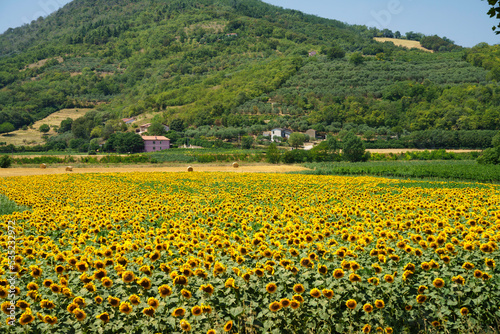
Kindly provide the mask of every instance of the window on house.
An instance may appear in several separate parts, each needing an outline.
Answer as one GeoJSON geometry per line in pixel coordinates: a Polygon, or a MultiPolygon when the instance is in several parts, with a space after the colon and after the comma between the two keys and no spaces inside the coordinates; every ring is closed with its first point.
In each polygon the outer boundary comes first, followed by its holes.
{"type": "Polygon", "coordinates": [[[159,143],[160,144],[162,144],[161,140],[159,143]]]}
{"type": "Polygon", "coordinates": [[[155,150],[155,147],[153,147],[153,150],[155,150]]]}
{"type": "Polygon", "coordinates": [[[155,141],[153,141],[153,144],[155,144],[155,141]]]}

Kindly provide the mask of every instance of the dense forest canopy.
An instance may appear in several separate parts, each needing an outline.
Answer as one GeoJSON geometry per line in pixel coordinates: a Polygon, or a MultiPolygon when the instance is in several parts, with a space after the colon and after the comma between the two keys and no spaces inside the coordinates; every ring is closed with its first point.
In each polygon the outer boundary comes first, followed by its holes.
{"type": "Polygon", "coordinates": [[[52,14],[0,35],[0,133],[26,127],[60,109],[97,106],[96,111],[74,122],[68,134],[63,134],[66,141],[77,138],[89,141],[94,138],[107,139],[113,132],[125,130],[119,119],[153,111],[160,112],[154,121],[166,124],[179,121],[183,128],[200,129],[204,126],[245,129],[244,133],[256,134],[272,126],[288,126],[298,131],[313,127],[319,131],[337,131],[347,126],[371,128],[375,131],[398,133],[428,130],[500,130],[499,47],[481,44],[471,49],[464,49],[445,37],[429,36],[411,32],[405,34],[358,25],[352,25],[274,6],[254,0],[75,0],[52,14]],[[433,53],[399,47],[390,42],[376,42],[372,37],[386,37],[418,40],[433,53]]]}

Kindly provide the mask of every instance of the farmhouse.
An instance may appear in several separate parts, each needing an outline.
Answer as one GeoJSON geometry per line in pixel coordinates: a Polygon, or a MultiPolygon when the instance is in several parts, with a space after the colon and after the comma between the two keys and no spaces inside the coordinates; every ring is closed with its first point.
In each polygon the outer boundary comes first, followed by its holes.
{"type": "Polygon", "coordinates": [[[293,132],[292,130],[285,128],[275,128],[271,130],[271,135],[270,133],[271,139],[271,141],[275,141],[274,137],[279,137],[288,139],[293,132]]]}
{"type": "MultiPolygon", "coordinates": [[[[141,125],[134,131],[138,134],[141,135],[146,132],[148,131],[148,129],[151,125],[151,123],[148,123],[141,125]]],[[[167,130],[167,133],[170,129],[168,125],[164,125],[162,124],[166,132],[167,130]]]]}
{"type": "Polygon", "coordinates": [[[171,148],[170,147],[170,139],[163,136],[141,136],[144,142],[144,152],[149,152],[158,151],[171,148]]]}

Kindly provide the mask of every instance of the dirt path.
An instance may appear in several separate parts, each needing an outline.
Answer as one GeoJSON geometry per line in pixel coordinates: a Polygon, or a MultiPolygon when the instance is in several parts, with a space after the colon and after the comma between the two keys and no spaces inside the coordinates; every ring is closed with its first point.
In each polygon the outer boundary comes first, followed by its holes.
{"type": "MultiPolygon", "coordinates": [[[[59,174],[68,173],[108,173],[131,172],[186,172],[188,166],[171,166],[167,167],[139,166],[133,166],[111,167],[93,167],[75,168],[70,172],[65,170],[65,167],[58,167],[42,169],[38,168],[14,168],[0,169],[0,177],[35,175],[59,174]]],[[[294,171],[308,170],[302,166],[285,165],[245,165],[235,168],[230,165],[218,166],[192,165],[194,172],[228,172],[251,173],[282,173],[294,171]]]]}

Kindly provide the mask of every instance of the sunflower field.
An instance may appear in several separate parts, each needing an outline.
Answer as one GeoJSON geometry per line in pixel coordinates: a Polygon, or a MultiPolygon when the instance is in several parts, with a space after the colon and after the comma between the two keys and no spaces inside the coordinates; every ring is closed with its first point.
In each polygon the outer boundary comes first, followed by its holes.
{"type": "Polygon", "coordinates": [[[433,182],[360,177],[243,173],[97,173],[93,174],[69,174],[0,178],[0,192],[27,210],[0,216],[1,267],[0,272],[1,333],[213,333],[453,333],[476,332],[497,333],[500,326],[500,278],[498,266],[500,234],[500,186],[491,184],[433,182]]]}

